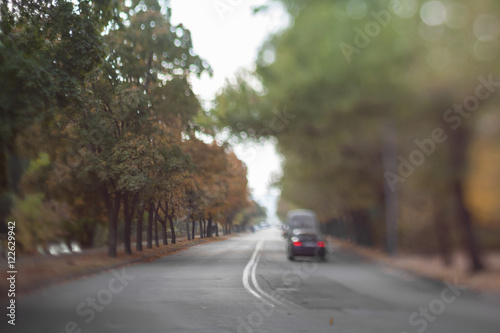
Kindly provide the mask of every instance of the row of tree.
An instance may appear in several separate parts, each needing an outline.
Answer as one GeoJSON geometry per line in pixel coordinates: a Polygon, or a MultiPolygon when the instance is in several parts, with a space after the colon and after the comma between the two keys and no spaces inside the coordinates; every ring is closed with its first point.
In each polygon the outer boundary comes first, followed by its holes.
{"type": "Polygon", "coordinates": [[[275,136],[279,153],[285,157],[283,175],[277,183],[282,192],[282,208],[301,207],[314,209],[327,229],[342,237],[346,237],[365,245],[395,250],[397,234],[401,249],[422,253],[441,252],[446,263],[450,262],[454,244],[458,244],[470,256],[471,270],[482,270],[480,246],[499,246],[498,173],[487,167],[494,164],[500,132],[498,112],[499,52],[498,44],[500,20],[498,1],[483,0],[472,3],[444,1],[390,1],[318,0],[302,1],[286,0],[281,2],[292,18],[293,25],[271,38],[262,48],[254,75],[263,85],[258,89],[242,76],[236,83],[229,84],[219,96],[211,116],[217,128],[232,128],[234,134],[246,137],[275,136]],[[266,131],[278,112],[286,112],[291,118],[277,131],[266,131]],[[479,140],[488,146],[488,152],[469,149],[479,140]],[[473,227],[483,232],[479,238],[473,227]],[[490,170],[486,175],[478,170],[490,170]]]}
{"type": "Polygon", "coordinates": [[[199,235],[210,237],[219,233],[217,220],[229,232],[235,219],[244,220],[242,216],[256,214],[256,205],[249,201],[245,166],[226,145],[208,144],[199,138],[203,134],[196,121],[201,109],[188,81],[190,76],[213,72],[209,65],[194,53],[190,32],[181,25],[171,25],[168,2],[163,8],[156,0],[104,1],[43,1],[3,1],[0,5],[0,108],[2,221],[12,214],[18,225],[18,239],[27,250],[59,238],[78,239],[85,245],[90,246],[100,223],[107,220],[108,255],[116,256],[119,225],[123,220],[123,236],[126,253],[131,253],[132,227],[135,223],[137,250],[142,250],[143,223],[147,232],[147,246],[152,247],[154,230],[158,246],[158,223],[161,227],[162,242],[167,245],[167,222],[170,227],[172,244],[176,241],[174,221],[185,220],[188,239],[195,236],[195,221],[199,221],[199,235]]]}

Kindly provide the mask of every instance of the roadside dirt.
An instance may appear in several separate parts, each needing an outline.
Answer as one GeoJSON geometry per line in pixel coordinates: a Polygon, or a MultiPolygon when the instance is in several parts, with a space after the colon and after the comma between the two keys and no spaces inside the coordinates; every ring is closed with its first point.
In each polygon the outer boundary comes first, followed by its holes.
{"type": "Polygon", "coordinates": [[[350,242],[332,237],[329,237],[330,244],[335,248],[346,249],[354,252],[366,258],[381,262],[389,266],[405,270],[418,275],[442,281],[446,280],[468,286],[470,289],[485,292],[492,292],[500,294],[500,253],[489,253],[484,255],[483,259],[487,269],[483,272],[471,274],[468,269],[468,262],[466,256],[462,253],[455,253],[453,257],[453,264],[448,267],[444,265],[438,256],[426,257],[401,253],[394,257],[389,256],[383,252],[359,246],[350,242]]]}

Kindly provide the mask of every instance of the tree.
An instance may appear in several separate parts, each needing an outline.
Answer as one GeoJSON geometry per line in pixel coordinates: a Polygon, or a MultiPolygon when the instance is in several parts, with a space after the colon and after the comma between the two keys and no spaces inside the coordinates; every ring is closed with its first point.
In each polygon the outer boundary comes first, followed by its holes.
{"type": "MultiPolygon", "coordinates": [[[[172,243],[176,242],[175,223],[186,219],[186,230],[194,219],[210,221],[199,236],[212,236],[212,224],[222,220],[226,210],[235,211],[242,207],[246,191],[245,167],[222,146],[204,143],[194,138],[200,129],[194,120],[200,110],[199,101],[191,89],[188,77],[212,71],[209,65],[194,53],[190,33],[181,25],[171,25],[168,1],[163,11],[156,0],[87,2],[46,1],[1,2],[0,76],[13,84],[0,92],[0,100],[5,101],[2,107],[2,142],[0,164],[2,197],[15,202],[17,217],[30,221],[37,216],[59,215],[43,237],[38,223],[27,222],[28,230],[22,231],[26,238],[43,243],[56,238],[81,239],[85,246],[91,246],[98,226],[107,222],[108,254],[113,257],[117,255],[118,225],[123,217],[124,247],[127,254],[132,253],[131,240],[132,225],[136,218],[136,250],[142,250],[143,220],[147,214],[147,244],[152,248],[153,232],[158,247],[158,223],[162,225],[163,242],[167,243],[167,219],[170,227],[172,243]],[[34,211],[27,210],[26,203],[34,203],[34,211]]],[[[1,206],[2,217],[8,213],[7,204],[1,206]]]]}
{"type": "Polygon", "coordinates": [[[70,105],[80,105],[85,77],[103,60],[105,54],[100,34],[105,26],[113,20],[112,1],[105,0],[96,2],[83,1],[76,4],[70,1],[3,1],[0,6],[0,166],[1,221],[4,222],[9,206],[7,191],[15,193],[23,170],[19,162],[19,153],[16,147],[16,141],[21,133],[28,131],[35,125],[47,131],[57,113],[70,105]],[[14,163],[19,164],[14,173],[9,166],[14,163]],[[85,57],[75,56],[85,54],[85,57]]]}
{"type": "Polygon", "coordinates": [[[107,129],[98,145],[91,146],[91,153],[81,174],[85,177],[98,176],[104,201],[108,211],[109,227],[109,256],[116,256],[116,231],[121,204],[124,200],[126,253],[130,253],[130,227],[141,191],[154,182],[156,190],[142,197],[149,201],[148,228],[148,247],[151,243],[153,215],[160,208],[153,205],[168,187],[168,182],[157,177],[168,177],[167,172],[185,167],[179,164],[177,156],[180,151],[176,147],[181,140],[182,123],[176,122],[176,118],[186,121],[191,113],[195,113],[198,103],[184,77],[192,72],[200,73],[208,67],[199,57],[192,55],[192,47],[189,32],[181,27],[171,27],[169,15],[163,16],[157,1],[133,2],[131,8],[121,1],[119,9],[124,11],[121,22],[112,27],[106,38],[110,53],[104,65],[88,83],[92,96],[93,104],[83,121],[77,122],[73,132],[81,137],[86,135],[100,123],[107,129]],[[183,97],[178,97],[167,105],[164,97],[173,92],[183,91],[183,97]],[[183,104],[183,100],[190,101],[183,104]]]}
{"type": "Polygon", "coordinates": [[[228,191],[223,210],[224,214],[223,219],[224,231],[227,235],[232,230],[233,222],[238,213],[250,205],[249,199],[249,192],[247,186],[247,177],[246,179],[247,170],[245,164],[237,158],[233,152],[227,153],[228,165],[227,173],[228,181],[228,191]]]}

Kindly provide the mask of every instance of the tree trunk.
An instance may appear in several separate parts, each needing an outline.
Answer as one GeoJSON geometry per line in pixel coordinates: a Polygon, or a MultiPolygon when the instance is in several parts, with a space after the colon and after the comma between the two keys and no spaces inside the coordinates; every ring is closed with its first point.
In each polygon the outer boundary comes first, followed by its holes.
{"type": "Polygon", "coordinates": [[[172,207],[171,211],[171,215],[170,213],[168,217],[171,231],[171,242],[172,244],[176,244],[176,237],[173,220],[174,214],[174,210],[172,207]]]}
{"type": "Polygon", "coordinates": [[[447,133],[449,137],[450,159],[450,170],[457,170],[450,183],[451,195],[454,201],[456,216],[456,221],[462,233],[463,246],[467,250],[470,261],[470,272],[478,272],[484,269],[481,258],[479,245],[475,237],[469,211],[465,203],[465,194],[463,190],[464,171],[467,163],[467,151],[469,139],[468,133],[463,125],[454,130],[449,130],[447,133]]]}
{"type": "Polygon", "coordinates": [[[190,239],[191,241],[191,235],[189,225],[189,219],[186,219],[186,233],[188,242],[190,239]]]}
{"type": "Polygon", "coordinates": [[[434,225],[437,238],[437,243],[442,259],[444,265],[448,267],[452,265],[452,260],[450,248],[450,244],[448,236],[450,232],[446,218],[445,208],[445,204],[444,200],[438,200],[438,204],[436,208],[436,212],[434,218],[434,225]]]}
{"type": "Polygon", "coordinates": [[[199,226],[200,238],[204,238],[204,226],[203,228],[204,223],[203,220],[205,219],[201,218],[199,221],[199,226]]]}
{"type": "Polygon", "coordinates": [[[168,245],[167,233],[166,218],[165,219],[161,221],[162,233],[163,246],[164,245],[168,245]]]}
{"type": "Polygon", "coordinates": [[[145,91],[148,92],[151,75],[150,70],[152,67],[152,63],[154,54],[152,53],[151,53],[148,60],[147,67],[148,68],[146,72],[146,78],[144,86],[145,87],[145,91]]]}
{"type": "Polygon", "coordinates": [[[192,232],[191,230],[192,235],[191,239],[194,240],[195,238],[195,227],[196,223],[194,219],[193,215],[189,216],[191,217],[192,225],[192,232]]]}
{"type": "Polygon", "coordinates": [[[159,247],[159,243],[158,226],[158,221],[159,220],[155,219],[154,224],[154,234],[155,246],[158,247],[159,247]]]}
{"type": "Polygon", "coordinates": [[[159,201],[155,209],[155,216],[153,224],[154,228],[154,234],[155,246],[158,247],[159,247],[159,240],[158,229],[158,225],[159,209],[161,201],[159,201]]]}
{"type": "MultiPolygon", "coordinates": [[[[164,218],[160,218],[160,216],[158,213],[158,220],[159,220],[161,224],[162,240],[162,244],[164,245],[168,245],[167,232],[166,219],[167,221],[167,212],[163,207],[161,204],[161,201],[159,201],[158,205],[161,210],[162,210],[164,214],[164,218]]],[[[166,206],[168,209],[168,205],[166,201],[166,206]]]]}
{"type": "Polygon", "coordinates": [[[452,194],[454,198],[456,206],[456,219],[462,231],[462,236],[464,248],[468,250],[470,261],[470,272],[478,272],[483,270],[484,268],[480,255],[480,251],[479,246],[475,237],[469,212],[465,204],[465,201],[463,189],[461,181],[457,179],[452,186],[452,194]]]}
{"type": "Polygon", "coordinates": [[[111,219],[109,225],[109,232],[108,255],[111,257],[117,257],[117,231],[118,217],[120,208],[121,196],[121,191],[115,191],[114,198],[114,202],[113,206],[111,219]]]}
{"type": "Polygon", "coordinates": [[[219,237],[219,233],[218,224],[219,223],[215,222],[215,227],[216,237],[219,237]]]}
{"type": "Polygon", "coordinates": [[[83,248],[87,249],[92,247],[95,233],[95,224],[84,223],[83,228],[83,239],[81,244],[83,248]]]}
{"type": "Polygon", "coordinates": [[[133,217],[135,213],[135,209],[137,202],[138,197],[138,193],[135,194],[132,199],[132,202],[130,202],[129,193],[125,192],[123,195],[124,215],[124,248],[126,254],[132,254],[131,245],[131,226],[133,217]]]}
{"type": "Polygon", "coordinates": [[[139,215],[137,220],[136,233],[136,251],[141,251],[143,250],[142,245],[142,229],[143,217],[145,209],[146,204],[147,203],[143,202],[140,204],[139,215]]]}
{"type": "Polygon", "coordinates": [[[206,237],[211,238],[212,236],[212,216],[213,215],[209,214],[207,226],[206,231],[206,237]]]}
{"type": "MultiPolygon", "coordinates": [[[[397,188],[395,184],[390,185],[386,180],[383,187],[384,191],[383,203],[385,219],[385,236],[386,242],[385,246],[388,254],[394,257],[397,253],[398,247],[398,197],[397,188]]],[[[393,174],[397,174],[398,162],[397,158],[398,152],[397,144],[398,138],[396,127],[393,121],[387,118],[384,122],[383,136],[382,141],[382,161],[385,178],[385,173],[389,172],[393,174]]]]}
{"type": "Polygon", "coordinates": [[[352,218],[352,222],[354,230],[356,242],[358,244],[366,246],[373,246],[373,231],[371,227],[369,218],[366,211],[360,209],[351,211],[352,218]]]}
{"type": "Polygon", "coordinates": [[[132,254],[131,246],[130,242],[131,230],[130,212],[129,203],[129,196],[127,192],[125,192],[123,196],[123,200],[124,220],[124,250],[126,254],[132,254]]]}
{"type": "Polygon", "coordinates": [[[152,249],[152,232],[154,215],[155,205],[153,202],[154,201],[149,201],[148,219],[147,224],[147,247],[148,249],[152,249]]]}
{"type": "Polygon", "coordinates": [[[166,216],[164,219],[159,216],[159,214],[158,213],[157,217],[159,221],[161,226],[162,240],[162,244],[164,245],[168,245],[167,233],[166,226],[166,216]]]}
{"type": "Polygon", "coordinates": [[[117,257],[117,229],[118,217],[121,200],[121,191],[114,191],[114,197],[112,198],[105,184],[101,186],[101,191],[105,205],[107,209],[108,217],[108,256],[113,257],[117,257]]]}

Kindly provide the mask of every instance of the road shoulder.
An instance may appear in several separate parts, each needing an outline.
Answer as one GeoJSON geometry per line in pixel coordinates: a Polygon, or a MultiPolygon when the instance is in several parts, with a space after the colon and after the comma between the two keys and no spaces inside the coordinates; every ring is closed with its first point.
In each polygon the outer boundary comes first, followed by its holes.
{"type": "Polygon", "coordinates": [[[467,262],[463,255],[456,253],[452,266],[446,267],[437,256],[428,257],[416,255],[400,254],[395,257],[391,257],[380,251],[360,246],[347,241],[328,236],[330,243],[334,249],[352,252],[374,262],[376,262],[391,268],[395,268],[407,273],[416,275],[425,279],[441,281],[451,281],[465,285],[471,290],[484,293],[493,293],[500,298],[500,253],[486,255],[484,259],[487,265],[487,270],[483,272],[472,274],[467,270],[467,262]]]}
{"type": "MultiPolygon", "coordinates": [[[[123,249],[118,249],[118,254],[116,258],[108,257],[104,251],[90,253],[72,254],[57,256],[36,256],[26,257],[17,263],[18,268],[17,295],[22,296],[53,285],[78,279],[112,269],[118,268],[151,261],[200,245],[229,239],[232,235],[209,238],[197,238],[194,240],[186,240],[182,239],[175,244],[155,246],[151,249],[144,248],[142,252],[138,252],[134,249],[131,255],[125,254],[123,249]]],[[[0,284],[0,290],[7,290],[8,288],[6,277],[3,272],[0,284]]],[[[0,293],[0,302],[6,295],[6,293],[0,293]]]]}

